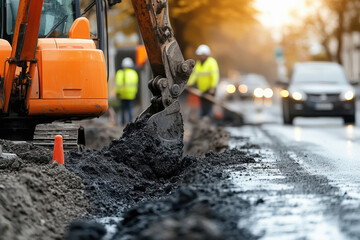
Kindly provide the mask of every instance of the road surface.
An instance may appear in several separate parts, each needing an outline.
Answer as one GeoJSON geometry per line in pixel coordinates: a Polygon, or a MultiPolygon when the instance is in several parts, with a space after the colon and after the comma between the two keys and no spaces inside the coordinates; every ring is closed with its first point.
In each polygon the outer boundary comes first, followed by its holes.
{"type": "MultiPolygon", "coordinates": [[[[252,234],[258,236],[262,239],[360,239],[360,127],[352,125],[344,126],[342,118],[296,118],[293,126],[284,126],[282,122],[280,104],[244,101],[234,101],[229,103],[232,108],[243,112],[247,125],[242,127],[234,127],[228,128],[232,137],[230,144],[232,148],[242,148],[259,155],[258,164],[248,165],[248,174],[232,171],[232,189],[244,198],[256,201],[256,206],[251,209],[250,214],[241,217],[238,224],[238,228],[248,228],[252,234]],[[245,144],[238,139],[247,139],[249,143],[245,144]]],[[[356,119],[360,120],[360,108],[356,119]]]]}

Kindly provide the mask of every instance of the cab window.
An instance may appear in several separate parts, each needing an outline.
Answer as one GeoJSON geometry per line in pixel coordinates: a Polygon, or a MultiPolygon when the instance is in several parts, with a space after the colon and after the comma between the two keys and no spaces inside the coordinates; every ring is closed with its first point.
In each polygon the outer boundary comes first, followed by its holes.
{"type": "MultiPolygon", "coordinates": [[[[67,37],[70,28],[75,18],[75,4],[74,0],[44,0],[39,30],[39,37],[67,37]]],[[[19,3],[19,0],[7,0],[6,3],[6,31],[7,35],[12,35],[14,31],[19,3]]]]}

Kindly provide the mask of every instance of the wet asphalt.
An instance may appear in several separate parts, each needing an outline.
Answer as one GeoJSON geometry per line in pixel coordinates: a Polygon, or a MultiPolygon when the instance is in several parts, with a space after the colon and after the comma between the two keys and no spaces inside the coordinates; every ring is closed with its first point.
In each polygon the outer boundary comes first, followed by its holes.
{"type": "MultiPolygon", "coordinates": [[[[255,203],[247,214],[239,218],[238,227],[248,229],[250,233],[262,239],[360,239],[360,124],[344,126],[341,118],[296,118],[293,126],[283,126],[281,118],[281,111],[279,103],[275,100],[274,102],[233,101],[229,103],[232,108],[243,112],[247,126],[227,128],[231,135],[230,146],[234,148],[241,148],[258,155],[257,163],[247,165],[247,173],[231,170],[232,182],[230,188],[242,198],[255,203]]],[[[360,120],[359,109],[357,119],[360,120]]]]}

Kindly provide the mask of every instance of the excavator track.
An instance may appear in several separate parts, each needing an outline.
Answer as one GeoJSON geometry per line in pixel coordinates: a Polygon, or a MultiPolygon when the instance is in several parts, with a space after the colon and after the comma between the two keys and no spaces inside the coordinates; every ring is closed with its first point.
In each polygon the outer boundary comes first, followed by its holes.
{"type": "Polygon", "coordinates": [[[40,124],[36,126],[33,139],[33,144],[38,146],[42,146],[53,150],[55,136],[60,134],[63,138],[63,146],[65,151],[76,150],[82,150],[85,145],[85,141],[84,128],[78,124],[70,123],[61,123],[55,122],[57,123],[45,124],[40,124]]]}

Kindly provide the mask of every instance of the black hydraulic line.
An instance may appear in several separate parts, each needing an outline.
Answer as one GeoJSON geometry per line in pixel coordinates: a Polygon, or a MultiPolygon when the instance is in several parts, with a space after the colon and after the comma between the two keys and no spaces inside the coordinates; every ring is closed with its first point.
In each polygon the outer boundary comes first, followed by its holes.
{"type": "Polygon", "coordinates": [[[96,0],[95,0],[89,4],[84,10],[81,14],[81,16],[83,16],[96,4],[96,0]]]}
{"type": "Polygon", "coordinates": [[[99,38],[98,44],[98,48],[104,52],[104,21],[103,14],[104,10],[103,3],[101,0],[97,0],[96,3],[96,12],[97,20],[98,40],[99,38]]]}
{"type": "Polygon", "coordinates": [[[107,81],[109,81],[109,58],[110,60],[109,53],[109,45],[108,24],[108,12],[107,14],[108,9],[107,5],[105,0],[104,0],[105,16],[105,23],[106,39],[106,51],[107,67],[107,81]]]}

